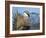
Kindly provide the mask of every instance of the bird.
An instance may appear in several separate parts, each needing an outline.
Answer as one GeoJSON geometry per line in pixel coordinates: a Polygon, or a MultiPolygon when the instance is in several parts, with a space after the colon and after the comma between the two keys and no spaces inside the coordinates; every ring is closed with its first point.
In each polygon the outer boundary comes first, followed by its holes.
{"type": "Polygon", "coordinates": [[[28,10],[25,10],[24,12],[24,16],[30,17],[30,14],[28,10]]]}

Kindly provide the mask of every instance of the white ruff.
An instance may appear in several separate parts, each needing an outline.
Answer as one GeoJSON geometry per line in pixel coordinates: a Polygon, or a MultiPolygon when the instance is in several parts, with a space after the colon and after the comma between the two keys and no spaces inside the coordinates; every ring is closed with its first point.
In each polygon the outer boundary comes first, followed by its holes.
{"type": "Polygon", "coordinates": [[[23,13],[25,14],[23,15],[28,17],[29,16],[25,13],[23,13]]]}

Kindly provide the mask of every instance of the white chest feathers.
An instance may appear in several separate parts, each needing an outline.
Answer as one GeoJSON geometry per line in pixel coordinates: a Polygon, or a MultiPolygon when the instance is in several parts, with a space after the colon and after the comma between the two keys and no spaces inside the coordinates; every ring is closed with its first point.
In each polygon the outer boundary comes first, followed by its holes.
{"type": "Polygon", "coordinates": [[[28,17],[29,16],[25,13],[24,12],[24,16],[28,17]]]}

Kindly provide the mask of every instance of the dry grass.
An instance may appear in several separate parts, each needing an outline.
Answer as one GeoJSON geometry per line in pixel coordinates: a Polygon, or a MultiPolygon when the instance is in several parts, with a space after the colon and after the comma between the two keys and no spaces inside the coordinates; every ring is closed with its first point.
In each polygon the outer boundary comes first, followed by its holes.
{"type": "Polygon", "coordinates": [[[27,23],[27,20],[23,17],[25,16],[17,16],[17,30],[20,30],[24,28],[24,27],[27,23]]]}

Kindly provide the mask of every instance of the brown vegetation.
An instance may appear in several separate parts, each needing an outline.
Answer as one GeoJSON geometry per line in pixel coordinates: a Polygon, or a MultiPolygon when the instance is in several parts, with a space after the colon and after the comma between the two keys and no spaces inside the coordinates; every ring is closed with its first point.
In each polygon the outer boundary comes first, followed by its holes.
{"type": "Polygon", "coordinates": [[[28,20],[23,17],[25,16],[17,16],[17,29],[20,30],[24,28],[25,25],[26,27],[27,21],[28,20]]]}

